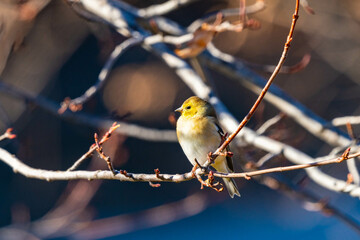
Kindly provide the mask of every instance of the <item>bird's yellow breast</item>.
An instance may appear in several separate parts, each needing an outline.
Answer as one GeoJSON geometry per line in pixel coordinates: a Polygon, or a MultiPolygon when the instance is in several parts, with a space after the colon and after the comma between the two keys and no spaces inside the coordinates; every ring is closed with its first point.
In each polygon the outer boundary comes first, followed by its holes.
{"type": "Polygon", "coordinates": [[[215,119],[211,117],[207,117],[185,118],[180,117],[177,122],[177,134],[179,142],[185,154],[191,163],[194,165],[195,163],[194,159],[196,158],[200,164],[204,164],[206,162],[208,153],[216,150],[221,142],[221,138],[214,123],[215,119]]]}
{"type": "Polygon", "coordinates": [[[177,133],[178,137],[192,137],[203,138],[205,139],[209,137],[216,137],[216,139],[220,139],[220,136],[217,130],[216,126],[212,117],[202,117],[186,118],[180,117],[177,122],[177,133]]]}

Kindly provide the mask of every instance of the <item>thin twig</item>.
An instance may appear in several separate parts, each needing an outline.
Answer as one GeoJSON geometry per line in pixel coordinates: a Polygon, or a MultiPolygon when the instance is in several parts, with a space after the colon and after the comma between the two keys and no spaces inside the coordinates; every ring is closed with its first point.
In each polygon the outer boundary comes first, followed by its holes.
{"type": "Polygon", "coordinates": [[[105,153],[104,153],[102,148],[99,143],[98,138],[97,132],[96,134],[95,132],[94,136],[96,148],[96,150],[98,153],[101,159],[102,158],[106,162],[110,171],[115,175],[116,175],[116,173],[111,162],[110,157],[105,155],[105,153]]]}
{"type": "MultiPolygon", "coordinates": [[[[115,121],[113,124],[108,131],[107,131],[99,142],[97,142],[97,137],[95,137],[96,144],[93,144],[87,152],[81,157],[69,168],[65,171],[72,171],[78,168],[83,161],[92,155],[93,152],[100,148],[102,144],[108,140],[113,132],[118,128],[120,127],[120,124],[117,124],[115,121]]],[[[108,165],[110,170],[115,174],[114,170],[112,167],[111,162],[109,166],[108,160],[104,159],[107,163],[108,165]]],[[[100,154],[102,153],[99,153],[101,157],[104,157],[100,154]]]]}
{"type": "MultiPolygon", "coordinates": [[[[353,182],[357,185],[359,185],[360,183],[360,175],[358,169],[356,165],[356,158],[354,159],[349,159],[349,161],[347,161],[347,165],[349,172],[349,176],[351,176],[351,182],[353,182]]],[[[352,142],[353,144],[351,145],[356,145],[357,141],[356,138],[352,125],[349,123],[347,123],[346,126],[349,136],[353,139],[352,142]]]]}
{"type": "Polygon", "coordinates": [[[248,172],[240,173],[220,173],[216,172],[215,171],[214,176],[224,178],[224,177],[229,178],[246,178],[261,175],[270,173],[279,172],[291,171],[295,170],[321,166],[337,163],[341,163],[342,161],[354,158],[360,156],[360,152],[349,155],[349,149],[346,149],[342,156],[334,159],[320,161],[307,164],[301,164],[292,166],[280,167],[276,167],[267,169],[248,172]]]}
{"type": "Polygon", "coordinates": [[[261,125],[256,131],[257,134],[261,135],[265,133],[269,128],[276,124],[281,120],[283,119],[285,115],[283,113],[279,113],[281,114],[278,114],[272,118],[271,118],[261,125]]]}
{"type": "Polygon", "coordinates": [[[16,135],[12,133],[13,128],[12,130],[12,128],[8,128],[5,132],[4,134],[0,135],[0,141],[3,141],[5,139],[12,139],[16,138],[16,135]]]}
{"type": "Polygon", "coordinates": [[[68,109],[74,112],[78,111],[82,109],[82,105],[86,102],[98,92],[103,86],[108,77],[115,62],[126,50],[133,46],[141,43],[143,38],[133,37],[126,40],[117,46],[115,48],[112,52],[102,69],[98,76],[98,80],[96,84],[88,89],[82,96],[76,98],[71,100],[67,98],[61,104],[61,108],[59,109],[59,113],[64,113],[68,109]]]}
{"type": "Polygon", "coordinates": [[[214,152],[214,156],[218,155],[219,153],[223,151],[236,136],[240,131],[247,123],[251,118],[264,97],[269,88],[273,82],[275,78],[279,72],[287,56],[289,48],[290,48],[290,44],[293,38],[293,35],[297,19],[298,19],[299,4],[299,0],[296,0],[296,2],[295,11],[292,18],[292,22],[286,43],[285,43],[283,52],[278,64],[274,71],[270,77],[267,83],[258,97],[256,101],[248,113],[239,125],[238,127],[216,151],[214,152]]]}
{"type": "MultiPolygon", "coordinates": [[[[239,14],[239,8],[235,8],[231,9],[223,9],[216,12],[210,13],[206,16],[202,18],[196,20],[192,23],[191,23],[187,29],[188,32],[194,32],[205,22],[209,22],[213,21],[216,17],[218,13],[220,13],[225,17],[238,16],[239,14]]],[[[255,13],[264,9],[265,8],[265,4],[263,0],[260,0],[256,1],[253,5],[247,6],[246,5],[245,10],[246,14],[250,14],[255,13]]]]}
{"type": "MultiPolygon", "coordinates": [[[[311,111],[306,107],[292,98],[281,89],[275,85],[272,85],[265,97],[265,100],[294,120],[306,130],[318,138],[333,146],[349,146],[350,140],[346,133],[331,125],[326,121],[311,111]]],[[[207,48],[210,55],[200,55],[201,60],[206,62],[206,65],[215,70],[225,75],[239,83],[246,88],[255,93],[259,94],[266,83],[265,79],[256,74],[240,62],[239,62],[231,55],[222,52],[210,43],[207,48]]]]}
{"type": "MultiPolygon", "coordinates": [[[[44,110],[54,115],[70,122],[92,127],[99,129],[106,129],[110,128],[115,120],[102,118],[97,116],[81,112],[75,112],[67,111],[62,114],[58,114],[58,104],[40,95],[34,96],[30,93],[0,81],[0,91],[13,97],[18,98],[26,102],[32,103],[40,107],[44,110]]],[[[118,123],[122,126],[115,130],[117,133],[149,141],[160,141],[173,142],[177,141],[175,131],[171,130],[165,130],[153,129],[139,126],[134,124],[123,122],[118,123]]]]}
{"type": "Polygon", "coordinates": [[[240,4],[239,5],[239,21],[243,23],[245,26],[246,24],[247,17],[246,14],[246,0],[239,0],[240,4]]]}
{"type": "Polygon", "coordinates": [[[348,134],[354,142],[355,140],[356,142],[356,136],[353,129],[352,124],[348,122],[346,125],[347,130],[348,134]]]}
{"type": "Polygon", "coordinates": [[[258,160],[255,164],[256,167],[259,168],[263,167],[268,161],[272,160],[280,155],[281,154],[275,154],[269,153],[267,154],[258,160]]]}
{"type": "MultiPolygon", "coordinates": [[[[282,66],[282,67],[279,73],[286,74],[291,74],[296,73],[304,69],[309,64],[311,59],[311,55],[309,54],[305,54],[301,60],[297,63],[293,65],[289,66],[282,66]]],[[[272,73],[276,67],[277,66],[270,65],[256,64],[258,63],[249,62],[242,59],[240,60],[236,58],[233,59],[237,62],[233,62],[236,64],[243,64],[251,69],[265,72],[272,73]]]]}

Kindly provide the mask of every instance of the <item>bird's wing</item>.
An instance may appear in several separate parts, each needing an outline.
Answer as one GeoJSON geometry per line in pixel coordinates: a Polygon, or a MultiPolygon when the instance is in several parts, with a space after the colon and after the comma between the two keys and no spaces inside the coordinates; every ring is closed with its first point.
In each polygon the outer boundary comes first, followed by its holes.
{"type": "MultiPolygon", "coordinates": [[[[221,140],[220,144],[224,143],[223,142],[223,138],[225,138],[225,134],[224,132],[217,121],[215,121],[215,124],[218,132],[221,138],[221,140]]],[[[227,164],[228,168],[233,172],[234,172],[233,162],[231,157],[227,156],[226,155],[227,164]]],[[[226,148],[226,151],[230,152],[230,149],[229,144],[226,148]]]]}

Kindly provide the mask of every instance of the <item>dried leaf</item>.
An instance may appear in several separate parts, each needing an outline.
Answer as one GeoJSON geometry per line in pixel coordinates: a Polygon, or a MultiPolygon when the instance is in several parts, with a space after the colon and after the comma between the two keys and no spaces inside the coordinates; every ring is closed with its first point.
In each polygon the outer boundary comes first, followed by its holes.
{"type": "Polygon", "coordinates": [[[187,58],[194,57],[200,54],[206,47],[209,42],[211,42],[215,34],[215,32],[203,30],[204,29],[199,29],[194,33],[194,37],[192,40],[187,43],[187,47],[183,49],[176,49],[175,52],[179,57],[183,58],[187,58]]]}

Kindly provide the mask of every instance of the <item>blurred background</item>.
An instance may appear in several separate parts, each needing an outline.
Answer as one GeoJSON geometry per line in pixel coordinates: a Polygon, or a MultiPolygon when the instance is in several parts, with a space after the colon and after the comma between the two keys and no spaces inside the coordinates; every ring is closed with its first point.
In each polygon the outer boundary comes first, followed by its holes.
{"type": "MultiPolygon", "coordinates": [[[[344,194],[328,191],[310,181],[303,170],[271,175],[267,179],[237,180],[242,197],[231,199],[226,192],[219,193],[207,188],[200,191],[200,184],[195,180],[178,184],[162,182],[161,187],[153,188],[147,183],[135,183],[111,181],[94,181],[48,182],[26,178],[13,172],[6,164],[0,162],[0,239],[184,239],[248,238],[257,239],[359,239],[360,204],[358,199],[344,194]],[[279,182],[291,187],[289,191],[278,186],[279,182]],[[318,208],[328,203],[332,211],[318,208]]],[[[106,25],[83,18],[65,1],[30,0],[26,1],[0,0],[0,81],[36,96],[42,96],[59,105],[66,97],[77,98],[96,82],[97,77],[113,48],[125,39],[106,25]]],[[[315,14],[306,13],[302,7],[294,38],[285,66],[290,66],[300,62],[305,54],[311,54],[311,60],[307,67],[295,74],[280,74],[275,81],[276,85],[321,117],[329,121],[336,117],[359,114],[360,86],[360,13],[360,1],[330,1],[308,1],[315,14]]],[[[175,129],[171,120],[173,112],[192,92],[162,60],[136,45],[118,59],[103,89],[84,105],[82,111],[106,119],[115,119],[156,129],[175,129]]],[[[104,134],[106,130],[75,122],[50,113],[30,101],[26,101],[2,90],[0,94],[0,132],[12,126],[17,139],[1,141],[0,145],[31,167],[52,170],[65,170],[87,151],[93,140],[94,133],[104,134]]],[[[249,16],[261,23],[261,29],[218,33],[212,42],[220,49],[248,63],[260,65],[275,65],[280,57],[291,21],[295,1],[274,0],[266,2],[266,9],[249,16]]],[[[104,152],[111,157],[115,168],[135,173],[152,173],[156,167],[163,173],[182,173],[190,171],[191,166],[177,142],[146,141],[115,133],[104,145],[104,152]]],[[[268,136],[288,144],[314,157],[327,155],[332,148],[289,119],[285,117],[269,131],[268,136]]],[[[204,71],[216,87],[216,93],[238,120],[245,116],[257,96],[233,80],[205,66],[204,71]]],[[[239,0],[210,0],[194,2],[164,16],[186,27],[195,20],[218,9],[239,7],[239,0]]],[[[236,172],[242,171],[243,163],[260,159],[265,153],[251,146],[233,147],[236,172]]],[[[257,129],[268,119],[278,114],[278,110],[264,101],[247,127],[257,129]]],[[[321,167],[324,172],[346,181],[346,164],[321,167]]],[[[107,169],[106,163],[95,156],[82,164],[80,168],[90,170],[107,169]]],[[[128,1],[129,4],[141,8],[166,1],[128,1]]],[[[279,157],[267,166],[285,166],[289,164],[284,158],[279,157]]],[[[260,76],[268,78],[270,73],[254,68],[260,76]]],[[[359,134],[359,127],[353,126],[355,137],[359,134]]],[[[248,6],[256,1],[247,1],[248,6]]]]}

